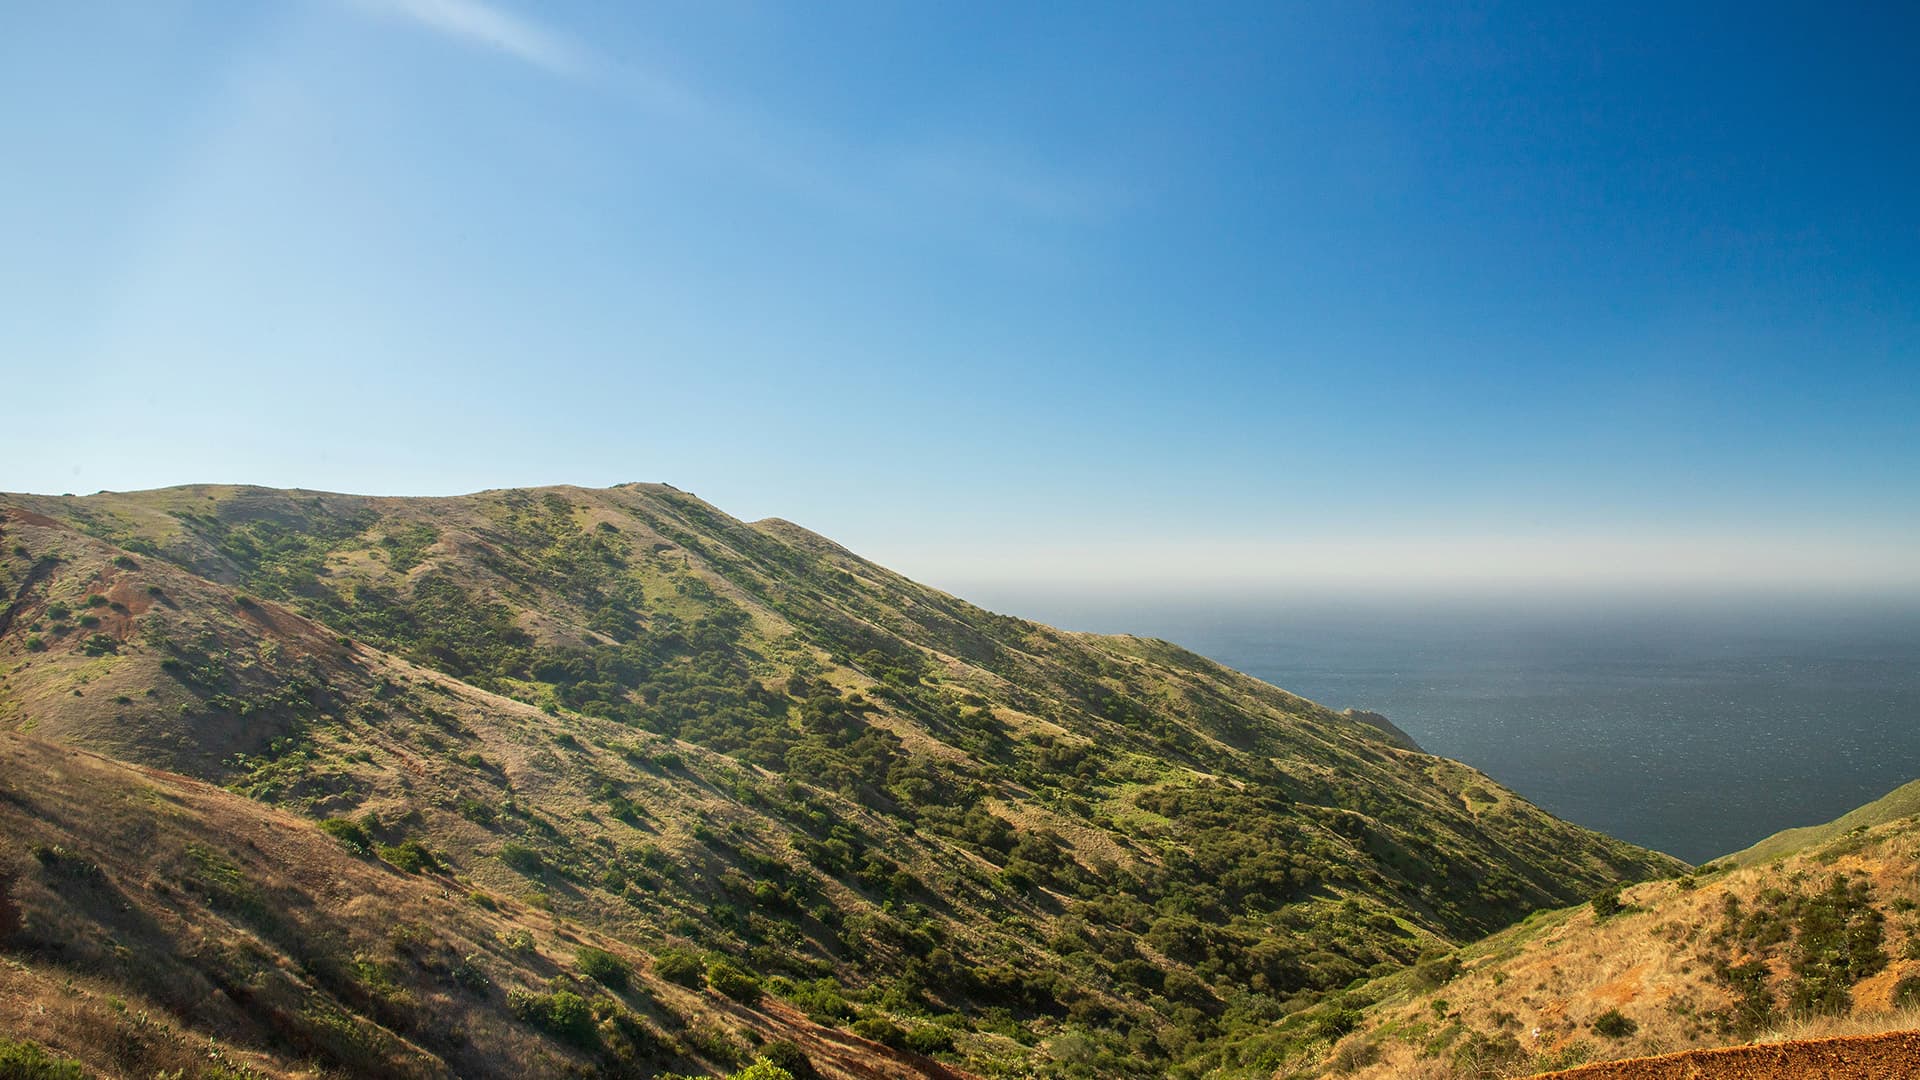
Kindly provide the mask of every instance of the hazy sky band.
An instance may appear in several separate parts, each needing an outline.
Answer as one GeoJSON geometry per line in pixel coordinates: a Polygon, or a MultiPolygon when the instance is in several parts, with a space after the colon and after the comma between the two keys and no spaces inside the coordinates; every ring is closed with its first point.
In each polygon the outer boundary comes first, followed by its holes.
{"type": "Polygon", "coordinates": [[[1913,11],[1740,5],[1549,7],[1315,6],[1181,7],[483,4],[465,0],[292,0],[264,5],[39,5],[12,15],[0,40],[0,137],[18,168],[0,170],[0,342],[6,385],[28,388],[0,488],[83,492],[213,479],[397,494],[662,478],[744,516],[786,516],[925,577],[1328,580],[1912,583],[1920,574],[1920,182],[1913,11]]]}

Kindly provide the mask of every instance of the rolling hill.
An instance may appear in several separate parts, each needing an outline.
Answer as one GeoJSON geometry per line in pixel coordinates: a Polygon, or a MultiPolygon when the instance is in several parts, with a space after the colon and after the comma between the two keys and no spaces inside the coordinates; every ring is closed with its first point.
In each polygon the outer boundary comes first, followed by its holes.
{"type": "MultiPolygon", "coordinates": [[[[1424,754],[1382,718],[1329,710],[1158,640],[1069,633],[985,611],[896,575],[786,521],[742,522],[664,484],[408,499],[212,486],[76,497],[0,496],[0,713],[28,800],[80,798],[73,784],[127,792],[107,825],[70,812],[49,832],[32,813],[6,819],[21,926],[2,944],[18,977],[87,987],[185,1038],[215,1037],[235,1067],[288,1076],[313,1068],[473,1075],[478,1059],[539,1072],[721,1072],[752,1060],[756,1041],[800,1048],[822,1072],[958,1068],[989,1075],[1266,1075],[1327,1034],[1278,1021],[1327,1015],[1328,994],[1617,884],[1680,872],[1681,864],[1556,820],[1468,767],[1424,754]],[[166,989],[188,985],[225,998],[208,1020],[166,989]],[[170,839],[149,858],[118,843],[144,829],[170,839]],[[170,807],[193,791],[199,826],[170,807]],[[125,951],[73,947],[90,932],[125,951]],[[304,992],[322,1020],[290,1006],[304,992]]],[[[42,1040],[108,1073],[130,1069],[75,1033],[121,1015],[94,1010],[42,1040]]]]}

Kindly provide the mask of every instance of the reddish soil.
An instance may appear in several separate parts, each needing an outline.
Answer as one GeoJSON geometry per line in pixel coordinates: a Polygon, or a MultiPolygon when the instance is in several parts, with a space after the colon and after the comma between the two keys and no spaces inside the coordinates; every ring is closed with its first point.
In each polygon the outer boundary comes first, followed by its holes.
{"type": "Polygon", "coordinates": [[[1544,1075],[1536,1080],[1687,1080],[1910,1080],[1920,1076],[1920,1030],[1870,1035],[1681,1052],[1654,1057],[1601,1063],[1544,1075]]]}

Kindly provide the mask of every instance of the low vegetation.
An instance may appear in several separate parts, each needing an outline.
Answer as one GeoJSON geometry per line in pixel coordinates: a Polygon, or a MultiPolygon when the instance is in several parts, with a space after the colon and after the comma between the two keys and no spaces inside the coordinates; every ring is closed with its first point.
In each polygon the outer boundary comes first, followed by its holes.
{"type": "MultiPolygon", "coordinates": [[[[296,947],[303,884],[278,885],[222,844],[183,855],[169,888],[280,949],[329,994],[248,1048],[403,1071],[407,1052],[465,1062],[461,1048],[427,1037],[445,1000],[497,1013],[503,1063],[540,1045],[577,1062],[681,1061],[674,1068],[739,1071],[771,1035],[818,1048],[781,1017],[800,1015],[877,1054],[932,1057],[985,1072],[1067,1076],[1258,1075],[1350,1030],[1368,1004],[1366,982],[1412,968],[1444,985],[1453,949],[1535,910],[1681,868],[1673,861],[1559,822],[1466,767],[1422,754],[1382,721],[1330,711],[1159,641],[1073,634],[989,613],[904,579],[784,522],[742,523],[663,485],[405,500],[207,487],[73,499],[0,498],[0,529],[29,555],[0,559],[0,586],[19,599],[1,638],[0,724],[220,785],[260,812],[305,818],[329,862],[390,887],[443,897],[490,932],[437,944],[392,942],[384,931],[434,918],[368,909],[376,944],[310,959],[296,947]]],[[[96,971],[46,954],[47,971],[96,971]]],[[[221,977],[251,986],[246,964],[221,977]]]]}
{"type": "MultiPolygon", "coordinates": [[[[1637,885],[1583,907],[1542,914],[1459,951],[1459,974],[1441,984],[1414,972],[1392,975],[1347,992],[1358,1007],[1349,1026],[1287,1059],[1296,1072],[1370,1078],[1418,1076],[1430,1080],[1525,1076],[1584,1063],[1745,1042],[1858,1034],[1912,1028],[1920,1002],[1920,817],[1835,833],[1780,860],[1737,869],[1727,861],[1667,881],[1637,885]]],[[[1307,1030],[1291,1018],[1281,1028],[1307,1030]]]]}

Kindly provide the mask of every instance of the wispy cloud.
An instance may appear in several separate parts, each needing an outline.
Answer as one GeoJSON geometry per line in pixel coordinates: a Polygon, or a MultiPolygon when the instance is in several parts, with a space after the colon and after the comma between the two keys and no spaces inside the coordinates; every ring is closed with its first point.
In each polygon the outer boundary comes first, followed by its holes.
{"type": "Polygon", "coordinates": [[[584,51],[565,36],[498,7],[476,0],[350,0],[355,6],[375,14],[406,21],[464,43],[496,51],[558,75],[577,76],[586,73],[588,62],[584,51]]]}
{"type": "Polygon", "coordinates": [[[363,13],[431,32],[459,43],[509,57],[557,75],[586,81],[653,124],[651,152],[676,152],[723,163],[879,229],[906,232],[955,227],[967,245],[1033,266],[1053,266],[1046,244],[1032,233],[1035,223],[1078,224],[1100,220],[1136,201],[1137,194],[1079,170],[1062,168],[1028,149],[929,131],[904,142],[875,141],[856,131],[837,131],[814,118],[787,115],[778,102],[742,102],[676,74],[671,56],[635,56],[629,39],[627,55],[601,55],[563,33],[486,0],[340,0],[363,13]]]}

